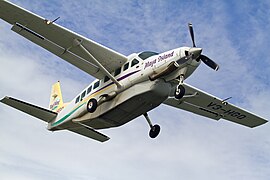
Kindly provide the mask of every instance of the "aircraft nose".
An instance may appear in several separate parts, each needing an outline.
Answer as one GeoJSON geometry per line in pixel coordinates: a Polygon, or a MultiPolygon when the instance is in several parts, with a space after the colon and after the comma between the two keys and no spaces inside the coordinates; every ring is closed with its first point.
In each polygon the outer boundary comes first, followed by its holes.
{"type": "Polygon", "coordinates": [[[193,58],[196,59],[200,56],[202,52],[202,48],[198,48],[194,47],[192,48],[190,48],[189,53],[192,54],[193,54],[193,58]]]}

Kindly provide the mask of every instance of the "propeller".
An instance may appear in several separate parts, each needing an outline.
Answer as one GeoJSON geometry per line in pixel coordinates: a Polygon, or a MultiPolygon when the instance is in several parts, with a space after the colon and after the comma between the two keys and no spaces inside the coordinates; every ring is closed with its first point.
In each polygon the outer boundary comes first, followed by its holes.
{"type": "Polygon", "coordinates": [[[215,70],[216,72],[219,68],[219,65],[212,60],[206,56],[204,55],[200,55],[199,58],[201,60],[207,65],[211,68],[215,70]]]}
{"type": "Polygon", "coordinates": [[[202,61],[203,62],[208,66],[213,69],[217,71],[219,69],[219,65],[212,60],[208,57],[204,55],[201,54],[202,49],[200,48],[196,48],[194,34],[192,23],[188,23],[189,30],[191,38],[193,44],[193,48],[191,48],[190,52],[193,53],[191,52],[196,52],[198,55],[197,59],[202,61]]]}
{"type": "Polygon", "coordinates": [[[195,42],[194,33],[192,23],[188,23],[190,35],[192,40],[193,46],[194,47],[196,47],[195,42]]]}

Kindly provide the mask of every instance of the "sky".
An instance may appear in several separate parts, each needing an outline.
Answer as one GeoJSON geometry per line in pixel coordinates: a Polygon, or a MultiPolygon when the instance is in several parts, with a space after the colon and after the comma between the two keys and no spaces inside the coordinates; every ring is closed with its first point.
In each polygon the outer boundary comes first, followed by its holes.
{"type": "MultiPolygon", "coordinates": [[[[214,179],[225,180],[229,179],[262,180],[270,179],[270,128],[269,123],[253,129],[248,128],[223,120],[215,121],[164,105],[149,112],[152,122],[161,125],[161,133],[155,140],[148,137],[149,127],[144,118],[140,117],[121,127],[100,131],[112,138],[107,143],[101,143],[66,131],[52,132],[46,131],[46,123],[0,103],[0,179],[39,179],[122,180],[154,179],[158,180],[199,179],[214,179]]],[[[32,0],[12,0],[12,2],[48,19],[60,18],[57,23],[125,55],[146,50],[162,52],[179,47],[192,45],[187,26],[189,22],[193,23],[195,33],[196,45],[203,48],[203,53],[217,62],[220,66],[220,70],[216,72],[202,64],[190,78],[184,82],[222,98],[233,97],[230,102],[266,118],[270,118],[270,62],[269,55],[270,39],[269,35],[270,25],[270,1],[221,1],[217,0],[165,1],[131,1],[115,0],[111,1],[59,0],[36,1],[32,0]]],[[[11,96],[47,108],[52,84],[59,80],[61,84],[64,101],[70,101],[84,88],[94,80],[92,77],[20,36],[10,30],[12,26],[0,19],[0,97],[11,96]]]]}

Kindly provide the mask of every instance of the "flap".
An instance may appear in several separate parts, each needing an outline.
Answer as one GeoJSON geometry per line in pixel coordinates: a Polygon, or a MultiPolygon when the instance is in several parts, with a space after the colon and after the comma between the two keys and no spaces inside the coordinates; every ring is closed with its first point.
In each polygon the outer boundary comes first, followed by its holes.
{"type": "Polygon", "coordinates": [[[216,120],[218,120],[222,117],[219,114],[213,111],[211,111],[202,107],[183,101],[182,102],[174,98],[169,98],[163,103],[180,109],[181,109],[197,114],[203,116],[216,120]]]}
{"type": "Polygon", "coordinates": [[[37,105],[30,104],[26,102],[24,102],[20,100],[10,97],[6,97],[1,100],[0,101],[1,102],[12,107],[28,114],[42,120],[46,122],[49,122],[56,118],[57,114],[57,113],[41,107],[35,106],[37,105]]]}

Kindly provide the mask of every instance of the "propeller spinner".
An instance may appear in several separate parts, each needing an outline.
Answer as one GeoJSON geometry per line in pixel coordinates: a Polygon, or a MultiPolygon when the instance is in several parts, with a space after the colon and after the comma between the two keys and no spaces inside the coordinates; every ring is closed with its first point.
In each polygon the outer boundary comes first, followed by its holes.
{"type": "Polygon", "coordinates": [[[208,57],[204,55],[201,54],[202,50],[202,48],[196,48],[195,41],[194,33],[192,24],[190,23],[187,25],[189,26],[189,30],[191,38],[193,44],[193,48],[191,48],[189,52],[193,54],[194,54],[194,58],[199,59],[203,62],[208,66],[213,69],[217,71],[219,69],[219,65],[212,60],[208,57]]]}

